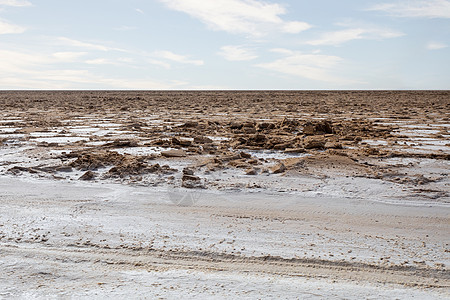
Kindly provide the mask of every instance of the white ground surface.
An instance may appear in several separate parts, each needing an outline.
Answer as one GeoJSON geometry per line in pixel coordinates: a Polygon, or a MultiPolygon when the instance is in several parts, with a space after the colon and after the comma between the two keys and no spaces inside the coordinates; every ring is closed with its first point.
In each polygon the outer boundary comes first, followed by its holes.
{"type": "MultiPolygon", "coordinates": [[[[0,151],[0,299],[126,299],[131,298],[156,299],[450,299],[450,239],[449,160],[418,157],[367,158],[367,163],[393,168],[392,175],[382,178],[346,175],[338,170],[322,174],[317,170],[308,175],[287,172],[282,175],[265,173],[247,177],[244,170],[231,168],[208,173],[196,172],[208,185],[209,191],[170,188],[167,179],[151,173],[140,182],[100,179],[85,183],[77,179],[85,172],[80,170],[48,172],[40,169],[63,164],[58,155],[87,146],[99,146],[118,139],[138,139],[139,132],[130,131],[113,115],[107,118],[91,115],[63,120],[59,128],[25,128],[19,111],[0,120],[0,139],[5,139],[0,151]],[[21,172],[15,175],[8,171],[13,167],[32,168],[31,172],[21,172]]],[[[383,147],[400,153],[421,154],[445,154],[450,152],[448,121],[431,124],[420,122],[379,118],[382,124],[398,126],[393,134],[403,139],[365,139],[362,144],[383,147]]],[[[287,154],[280,151],[249,151],[254,157],[267,159],[266,165],[278,164],[277,160],[310,154],[287,154]]],[[[148,137],[143,137],[137,147],[110,150],[139,156],[162,152],[159,147],[145,147],[148,137]]],[[[182,169],[194,163],[189,158],[176,160],[157,157],[153,162],[179,169],[173,180],[180,180],[182,169]]],[[[163,122],[161,117],[141,118],[150,126],[180,126],[180,122],[163,122]]],[[[99,175],[108,171],[109,167],[96,170],[99,175]]],[[[229,139],[214,135],[215,142],[229,139]]]]}
{"type": "Polygon", "coordinates": [[[297,194],[226,193],[141,187],[116,184],[69,182],[1,176],[0,181],[0,280],[0,298],[46,299],[53,298],[111,298],[115,299],[136,298],[191,299],[195,298],[230,299],[320,299],[327,298],[350,299],[448,299],[450,278],[448,267],[450,263],[449,246],[449,207],[444,203],[429,203],[425,205],[393,204],[335,197],[304,197],[297,194]]]}

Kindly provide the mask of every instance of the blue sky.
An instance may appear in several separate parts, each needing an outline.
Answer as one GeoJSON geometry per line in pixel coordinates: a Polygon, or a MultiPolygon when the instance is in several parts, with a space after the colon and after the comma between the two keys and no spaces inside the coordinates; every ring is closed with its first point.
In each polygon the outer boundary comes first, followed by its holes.
{"type": "Polygon", "coordinates": [[[197,89],[427,89],[450,89],[450,0],[339,0],[144,0],[86,0],[71,1],[49,0],[0,0],[0,89],[197,89]]]}

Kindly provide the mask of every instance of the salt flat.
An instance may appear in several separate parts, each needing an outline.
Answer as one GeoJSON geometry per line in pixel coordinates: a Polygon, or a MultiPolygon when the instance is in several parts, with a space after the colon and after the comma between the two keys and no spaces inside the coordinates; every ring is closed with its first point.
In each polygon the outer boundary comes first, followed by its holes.
{"type": "Polygon", "coordinates": [[[449,198],[449,92],[87,92],[0,92],[0,101],[4,108],[0,116],[0,269],[0,297],[9,298],[96,298],[137,296],[151,298],[310,298],[445,299],[450,297],[449,198]]]}

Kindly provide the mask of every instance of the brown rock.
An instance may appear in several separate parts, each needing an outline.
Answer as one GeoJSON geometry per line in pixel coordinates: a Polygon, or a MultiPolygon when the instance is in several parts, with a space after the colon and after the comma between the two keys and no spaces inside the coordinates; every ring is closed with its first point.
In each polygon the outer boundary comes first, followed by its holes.
{"type": "Polygon", "coordinates": [[[314,135],[315,133],[315,126],[312,124],[306,124],[303,129],[303,134],[308,135],[314,135]]]}
{"type": "Polygon", "coordinates": [[[200,178],[197,176],[184,174],[182,178],[182,181],[200,181],[200,178]]]}
{"type": "Polygon", "coordinates": [[[253,168],[249,168],[248,170],[247,168],[245,175],[257,175],[257,171],[253,168]]]}
{"type": "Polygon", "coordinates": [[[60,166],[58,167],[54,170],[61,172],[69,172],[73,171],[73,168],[70,166],[60,166]]]}
{"type": "Polygon", "coordinates": [[[326,121],[319,122],[321,123],[316,124],[315,129],[317,133],[330,134],[334,133],[333,132],[333,129],[330,121],[324,120],[326,121]]]}
{"type": "Polygon", "coordinates": [[[343,145],[341,143],[335,142],[328,142],[325,144],[325,148],[328,149],[343,149],[343,145]]]}
{"type": "Polygon", "coordinates": [[[184,168],[182,172],[183,172],[183,175],[194,175],[194,171],[193,170],[188,168],[184,168]]]}
{"type": "Polygon", "coordinates": [[[286,153],[303,153],[307,151],[303,148],[287,148],[283,151],[286,153]]]}
{"type": "Polygon", "coordinates": [[[118,148],[127,147],[135,147],[139,146],[139,143],[137,141],[133,140],[117,140],[110,143],[104,145],[104,147],[118,148]]]}
{"type": "Polygon", "coordinates": [[[266,143],[267,139],[267,138],[265,135],[261,134],[256,134],[254,135],[253,135],[247,139],[246,144],[249,146],[262,146],[266,143]]]}
{"type": "Polygon", "coordinates": [[[196,136],[193,141],[195,142],[193,143],[200,144],[208,144],[213,142],[213,140],[207,137],[203,136],[196,136]]]}
{"type": "Polygon", "coordinates": [[[292,143],[290,142],[285,142],[287,143],[282,143],[274,145],[273,148],[273,149],[278,150],[283,150],[287,148],[292,147],[292,143]]]}
{"type": "Polygon", "coordinates": [[[239,153],[240,157],[243,158],[247,158],[245,159],[251,158],[251,154],[247,153],[242,151],[242,152],[239,153]]]}
{"type": "Polygon", "coordinates": [[[273,129],[275,128],[275,124],[266,122],[262,122],[264,123],[260,123],[257,125],[257,129],[260,130],[273,129]]]}
{"type": "Polygon", "coordinates": [[[307,149],[324,149],[325,147],[326,141],[322,139],[318,138],[309,138],[311,139],[306,139],[304,143],[304,148],[307,149]]]}
{"type": "Polygon", "coordinates": [[[79,179],[80,180],[88,181],[94,179],[95,177],[95,173],[91,171],[88,171],[84,173],[79,179]]]}
{"type": "Polygon", "coordinates": [[[308,135],[330,134],[334,133],[333,132],[333,129],[330,121],[321,121],[317,123],[313,123],[309,122],[305,124],[303,130],[303,134],[308,135]]]}
{"type": "Polygon", "coordinates": [[[181,126],[186,127],[196,127],[198,126],[198,122],[192,121],[188,121],[186,122],[181,126]]]}
{"type": "Polygon", "coordinates": [[[190,146],[193,143],[189,140],[182,139],[174,137],[172,139],[172,144],[177,145],[183,146],[186,147],[190,146]]]}
{"type": "Polygon", "coordinates": [[[284,164],[282,163],[279,164],[270,168],[271,172],[274,174],[282,173],[286,171],[286,168],[284,164]]]}
{"type": "Polygon", "coordinates": [[[163,151],[162,150],[161,155],[165,157],[184,157],[186,156],[186,152],[185,151],[180,149],[175,149],[177,150],[173,150],[163,151]]]}
{"type": "Polygon", "coordinates": [[[245,127],[241,130],[246,134],[253,134],[257,132],[255,128],[247,127],[245,127]]]}

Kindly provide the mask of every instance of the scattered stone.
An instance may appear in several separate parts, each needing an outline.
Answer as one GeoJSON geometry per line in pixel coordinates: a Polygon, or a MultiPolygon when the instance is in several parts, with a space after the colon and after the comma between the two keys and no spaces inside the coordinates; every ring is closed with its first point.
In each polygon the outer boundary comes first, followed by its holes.
{"type": "Polygon", "coordinates": [[[266,135],[260,134],[255,134],[248,138],[245,142],[246,145],[251,146],[262,146],[266,143],[267,139],[266,135]]]}
{"type": "Polygon", "coordinates": [[[307,151],[303,148],[286,148],[284,151],[284,152],[289,154],[302,153],[306,152],[307,151]]]}
{"type": "Polygon", "coordinates": [[[70,163],[70,166],[83,171],[90,170],[95,170],[99,168],[105,167],[109,165],[114,165],[119,163],[125,159],[125,156],[116,152],[112,151],[102,151],[91,153],[93,152],[84,151],[86,152],[72,152],[66,155],[67,158],[77,158],[76,160],[70,163]]]}
{"type": "Polygon", "coordinates": [[[326,142],[324,147],[327,149],[343,149],[343,145],[341,143],[337,142],[326,142]]]}
{"type": "Polygon", "coordinates": [[[95,177],[95,173],[91,171],[89,171],[85,172],[80,178],[79,176],[79,180],[90,181],[88,180],[93,180],[95,177]]]}
{"type": "Polygon", "coordinates": [[[187,147],[191,146],[192,142],[189,140],[173,137],[172,140],[172,144],[177,145],[184,146],[182,147],[187,147]]]}
{"type": "Polygon", "coordinates": [[[26,167],[16,166],[11,168],[6,171],[14,175],[19,175],[21,171],[22,172],[28,172],[32,174],[38,173],[38,171],[33,168],[29,167],[26,167]]]}
{"type": "Polygon", "coordinates": [[[272,167],[270,169],[273,174],[277,174],[282,173],[286,171],[286,168],[284,164],[283,163],[279,163],[279,164],[272,167]]]}
{"type": "Polygon", "coordinates": [[[274,145],[273,148],[273,149],[278,150],[285,150],[287,148],[292,147],[292,142],[285,142],[287,143],[282,143],[274,145]]]}
{"type": "Polygon", "coordinates": [[[105,148],[109,147],[112,148],[118,148],[131,147],[135,147],[139,146],[139,143],[137,141],[133,140],[117,140],[110,143],[104,145],[105,148]]]}
{"type": "Polygon", "coordinates": [[[237,159],[239,160],[234,160],[229,162],[228,165],[232,166],[236,168],[248,168],[249,166],[249,164],[244,160],[246,159],[237,159]]]}
{"type": "Polygon", "coordinates": [[[303,134],[308,135],[317,135],[326,134],[330,134],[334,133],[332,125],[330,121],[324,120],[326,121],[322,121],[315,123],[309,122],[304,125],[303,130],[303,134]]]}
{"type": "Polygon", "coordinates": [[[193,142],[197,144],[206,144],[213,143],[213,140],[207,137],[203,136],[198,136],[194,137],[194,138],[193,142]]]}
{"type": "Polygon", "coordinates": [[[239,154],[241,158],[245,158],[248,159],[252,157],[251,154],[247,153],[242,151],[242,152],[239,153],[239,154]]]}
{"type": "Polygon", "coordinates": [[[186,152],[183,150],[179,149],[175,149],[175,150],[162,151],[161,154],[162,156],[167,157],[186,157],[186,152]]]}
{"type": "Polygon", "coordinates": [[[74,169],[70,166],[60,166],[55,169],[55,170],[59,172],[72,172],[73,170],[74,169]]]}
{"type": "Polygon", "coordinates": [[[229,127],[231,128],[229,129],[240,129],[244,126],[242,125],[244,124],[236,122],[232,122],[229,127]]]}
{"type": "Polygon", "coordinates": [[[249,168],[248,170],[247,168],[245,175],[257,175],[257,171],[253,168],[249,168]]]}
{"type": "Polygon", "coordinates": [[[273,129],[275,128],[275,124],[266,122],[261,123],[257,124],[257,130],[261,131],[262,130],[273,129]]]}
{"type": "Polygon", "coordinates": [[[315,133],[315,126],[313,124],[309,123],[310,124],[306,124],[303,129],[303,134],[308,135],[314,135],[315,133]]]}
{"type": "Polygon", "coordinates": [[[200,181],[200,178],[197,176],[184,174],[182,177],[182,181],[200,181]]]}
{"type": "Polygon", "coordinates": [[[187,121],[181,126],[184,127],[196,127],[200,124],[198,122],[194,121],[187,121]]]}
{"type": "Polygon", "coordinates": [[[192,169],[188,168],[184,168],[182,172],[184,176],[185,175],[194,175],[194,171],[192,169]]]}
{"type": "Polygon", "coordinates": [[[304,142],[304,148],[307,149],[324,149],[326,144],[325,140],[321,139],[311,138],[310,139],[306,139],[304,142]]]}

